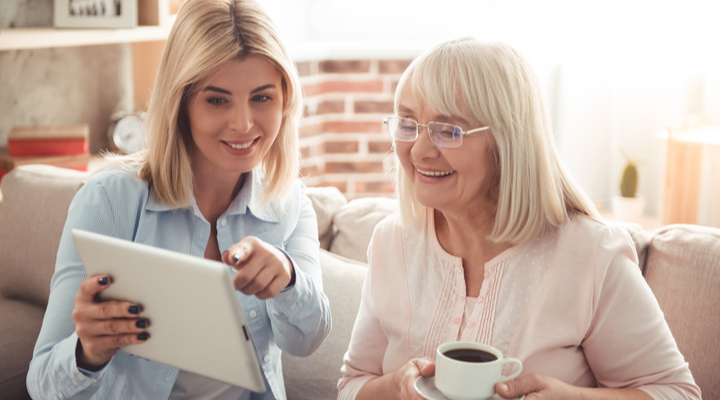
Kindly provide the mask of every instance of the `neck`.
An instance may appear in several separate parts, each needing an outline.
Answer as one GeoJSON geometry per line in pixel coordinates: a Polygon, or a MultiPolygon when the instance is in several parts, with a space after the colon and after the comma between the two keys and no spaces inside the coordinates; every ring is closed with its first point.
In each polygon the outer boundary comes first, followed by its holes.
{"type": "Polygon", "coordinates": [[[238,177],[224,176],[195,176],[193,192],[197,206],[207,221],[213,224],[221,214],[226,211],[242,187],[244,183],[246,175],[243,174],[238,177]]]}
{"type": "Polygon", "coordinates": [[[512,246],[507,243],[496,243],[487,239],[493,230],[495,221],[495,212],[494,208],[473,209],[474,212],[463,212],[462,215],[442,212],[438,210],[434,210],[436,234],[441,245],[447,252],[464,260],[474,260],[479,261],[483,264],[512,246]]]}

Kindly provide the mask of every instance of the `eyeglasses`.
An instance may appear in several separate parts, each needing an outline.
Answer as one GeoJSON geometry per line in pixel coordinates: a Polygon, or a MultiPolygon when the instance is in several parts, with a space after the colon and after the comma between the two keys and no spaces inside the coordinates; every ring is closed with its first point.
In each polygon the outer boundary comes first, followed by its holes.
{"type": "Polygon", "coordinates": [[[430,122],[427,124],[421,124],[412,119],[392,116],[394,117],[387,117],[383,122],[387,128],[389,134],[396,140],[410,142],[417,140],[420,127],[427,127],[428,133],[432,142],[441,147],[450,148],[456,148],[462,145],[462,136],[482,131],[489,130],[488,126],[478,128],[467,131],[463,131],[459,126],[440,122],[430,122]]]}

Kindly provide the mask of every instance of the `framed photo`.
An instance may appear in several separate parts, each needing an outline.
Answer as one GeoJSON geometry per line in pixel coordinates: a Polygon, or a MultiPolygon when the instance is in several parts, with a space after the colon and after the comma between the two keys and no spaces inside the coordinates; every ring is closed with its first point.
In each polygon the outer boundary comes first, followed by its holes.
{"type": "Polygon", "coordinates": [[[66,28],[135,28],[138,24],[138,15],[137,0],[54,0],[54,26],[66,28]]]}

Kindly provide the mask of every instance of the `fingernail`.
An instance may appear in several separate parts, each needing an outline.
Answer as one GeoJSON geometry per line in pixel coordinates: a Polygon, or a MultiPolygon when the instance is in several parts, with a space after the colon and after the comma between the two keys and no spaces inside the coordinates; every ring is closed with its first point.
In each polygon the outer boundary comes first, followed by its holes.
{"type": "Polygon", "coordinates": [[[508,386],[506,384],[502,383],[498,386],[500,386],[500,388],[503,392],[507,392],[508,390],[508,386]]]}
{"type": "Polygon", "coordinates": [[[136,327],[139,328],[145,328],[146,326],[146,321],[144,320],[138,320],[136,323],[136,327]]]}
{"type": "Polygon", "coordinates": [[[141,341],[147,340],[149,336],[147,332],[144,332],[137,335],[138,340],[143,340],[141,341]]]}
{"type": "Polygon", "coordinates": [[[98,283],[103,286],[108,284],[108,278],[106,277],[102,277],[98,279],[98,283]]]}
{"type": "Polygon", "coordinates": [[[137,314],[139,313],[139,309],[137,305],[131,305],[133,306],[129,306],[128,311],[129,313],[133,314],[137,314]]]}
{"type": "Polygon", "coordinates": [[[238,263],[238,262],[240,258],[239,254],[238,253],[234,253],[236,254],[233,254],[232,259],[234,263],[238,263]]]}

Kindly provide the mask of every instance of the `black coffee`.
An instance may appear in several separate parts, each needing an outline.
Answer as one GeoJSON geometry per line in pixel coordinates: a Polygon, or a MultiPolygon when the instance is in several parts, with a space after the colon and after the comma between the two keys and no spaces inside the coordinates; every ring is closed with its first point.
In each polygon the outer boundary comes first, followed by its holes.
{"type": "Polygon", "coordinates": [[[447,357],[452,359],[465,362],[478,363],[488,362],[497,360],[497,357],[493,354],[482,350],[476,349],[452,349],[454,350],[449,350],[443,353],[447,357]]]}

